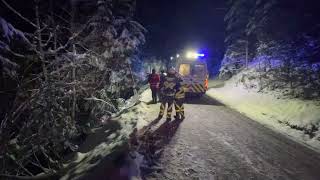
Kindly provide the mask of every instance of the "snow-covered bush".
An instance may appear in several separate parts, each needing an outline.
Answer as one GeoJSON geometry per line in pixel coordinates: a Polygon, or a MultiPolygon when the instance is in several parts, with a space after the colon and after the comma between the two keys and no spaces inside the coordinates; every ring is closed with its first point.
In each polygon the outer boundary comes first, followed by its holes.
{"type": "Polygon", "coordinates": [[[320,39],[319,32],[320,28],[315,24],[319,21],[316,15],[318,11],[314,6],[314,4],[309,2],[305,3],[300,1],[258,1],[252,0],[248,1],[242,0],[237,1],[228,1],[229,9],[225,17],[227,25],[227,35],[225,40],[227,48],[220,72],[220,77],[224,79],[228,79],[242,71],[239,75],[239,82],[248,88],[254,88],[261,92],[271,90],[280,91],[287,96],[303,98],[307,99],[319,97],[319,72],[313,68],[320,60],[320,39]],[[301,7],[298,12],[294,7],[301,7]],[[247,63],[249,64],[248,70],[245,68],[247,63]]]}
{"type": "Polygon", "coordinates": [[[251,63],[248,69],[244,70],[238,74],[236,76],[238,84],[240,84],[249,89],[254,89],[260,92],[279,91],[282,96],[301,98],[306,99],[319,98],[320,95],[318,90],[320,86],[319,79],[319,72],[318,68],[313,68],[318,66],[318,64],[298,63],[293,63],[291,62],[290,66],[288,63],[278,60],[274,60],[264,57],[256,60],[251,63]]]}

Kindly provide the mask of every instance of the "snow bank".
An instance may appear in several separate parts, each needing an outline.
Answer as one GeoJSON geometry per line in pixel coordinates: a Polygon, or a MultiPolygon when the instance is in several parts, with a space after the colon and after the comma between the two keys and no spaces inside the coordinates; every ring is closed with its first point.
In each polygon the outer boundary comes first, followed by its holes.
{"type": "Polygon", "coordinates": [[[75,179],[85,179],[89,176],[90,178],[90,173],[97,171],[95,168],[106,166],[107,167],[121,155],[127,151],[129,146],[129,142],[130,136],[134,131],[137,119],[122,115],[121,118],[110,121],[106,126],[93,130],[94,132],[85,139],[87,140],[83,143],[74,157],[69,163],[64,165],[68,172],[60,180],[75,179]]]}
{"type": "Polygon", "coordinates": [[[135,99],[141,103],[134,105],[132,102],[131,105],[127,105],[127,106],[134,107],[125,113],[123,114],[122,114],[121,118],[128,119],[135,119],[136,123],[136,128],[139,130],[148,125],[155,119],[157,118],[159,111],[160,105],[158,104],[151,104],[152,100],[151,90],[149,89],[144,90],[139,96],[135,97],[135,96],[128,100],[126,104],[131,104],[129,103],[133,100],[130,99],[135,99]]]}
{"type": "Polygon", "coordinates": [[[311,101],[295,99],[280,99],[277,93],[270,92],[267,94],[263,93],[259,93],[252,90],[249,90],[239,84],[237,85],[235,78],[233,78],[225,83],[224,87],[210,89],[207,94],[236,110],[257,121],[293,138],[296,141],[305,143],[320,151],[320,101],[311,101]]]}
{"type": "Polygon", "coordinates": [[[112,161],[120,153],[128,150],[128,142],[132,134],[136,128],[139,130],[154,120],[159,110],[159,105],[149,105],[151,98],[151,90],[148,89],[137,96],[133,97],[126,102],[126,108],[130,108],[123,110],[122,114],[115,117],[104,127],[93,130],[93,133],[86,138],[86,140],[75,155],[70,162],[64,165],[68,172],[60,179],[64,180],[71,179],[84,179],[90,176],[89,172],[91,172],[104,166],[110,161],[112,161]],[[105,159],[109,160],[107,163],[105,159]]]}
{"type": "Polygon", "coordinates": [[[141,96],[140,100],[141,102],[137,107],[141,113],[138,118],[137,127],[138,130],[140,130],[144,127],[148,125],[154,120],[156,119],[159,113],[160,108],[160,104],[151,104],[152,100],[151,90],[149,89],[148,89],[142,93],[141,96]]]}

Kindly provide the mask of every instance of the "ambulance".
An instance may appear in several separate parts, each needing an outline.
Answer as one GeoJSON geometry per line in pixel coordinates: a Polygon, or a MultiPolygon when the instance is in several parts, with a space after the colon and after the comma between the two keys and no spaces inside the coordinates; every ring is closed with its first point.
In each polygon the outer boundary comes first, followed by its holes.
{"type": "MultiPolygon", "coordinates": [[[[191,57],[195,57],[196,55],[192,56],[190,55],[185,58],[181,59],[177,62],[177,66],[176,68],[180,76],[183,81],[182,84],[184,88],[186,93],[189,94],[201,96],[205,94],[208,89],[208,80],[209,76],[206,62],[198,60],[197,58],[189,58],[191,57]]],[[[198,54],[199,57],[203,54],[198,54]]]]}

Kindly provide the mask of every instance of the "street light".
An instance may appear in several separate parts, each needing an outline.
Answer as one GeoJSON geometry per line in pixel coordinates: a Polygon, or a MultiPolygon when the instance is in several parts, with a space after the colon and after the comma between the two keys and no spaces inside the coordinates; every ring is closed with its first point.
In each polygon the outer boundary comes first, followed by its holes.
{"type": "Polygon", "coordinates": [[[179,58],[180,56],[180,54],[177,54],[176,57],[179,58]]]}

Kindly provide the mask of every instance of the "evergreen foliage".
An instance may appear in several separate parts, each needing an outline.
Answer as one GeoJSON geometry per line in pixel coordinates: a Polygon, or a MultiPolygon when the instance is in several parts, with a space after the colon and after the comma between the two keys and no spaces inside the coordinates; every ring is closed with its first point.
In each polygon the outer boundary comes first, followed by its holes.
{"type": "MultiPolygon", "coordinates": [[[[258,78],[263,85],[259,86],[259,91],[266,88],[277,89],[289,89],[290,94],[299,97],[307,97],[305,92],[313,92],[320,86],[317,84],[318,70],[314,69],[319,62],[320,33],[319,35],[320,22],[318,21],[319,13],[316,9],[314,3],[309,2],[282,0],[253,0],[249,1],[239,0],[231,0],[229,3],[229,9],[225,19],[227,26],[227,33],[226,42],[227,48],[220,72],[221,78],[229,78],[241,71],[247,68],[246,59],[249,61],[249,68],[256,68],[259,73],[251,76],[260,76],[252,78],[258,78]]],[[[308,95],[308,98],[318,96],[320,93],[311,93],[314,95],[308,95]]]]}

